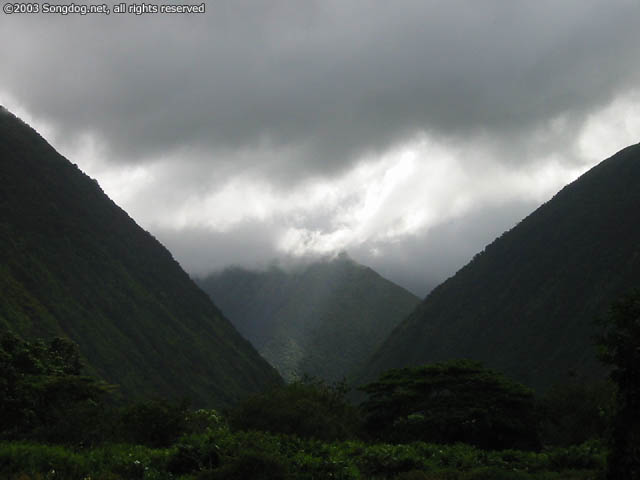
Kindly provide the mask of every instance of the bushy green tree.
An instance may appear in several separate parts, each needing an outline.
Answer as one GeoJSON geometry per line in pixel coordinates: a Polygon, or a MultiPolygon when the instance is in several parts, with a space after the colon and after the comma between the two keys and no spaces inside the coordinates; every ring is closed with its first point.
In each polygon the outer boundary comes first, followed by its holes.
{"type": "Polygon", "coordinates": [[[611,377],[617,386],[616,405],[612,428],[612,449],[608,464],[608,479],[640,479],[640,289],[636,289],[613,304],[603,322],[604,330],[599,340],[599,357],[605,363],[612,366],[611,377]]]}
{"type": "Polygon", "coordinates": [[[56,338],[47,343],[41,340],[26,341],[9,332],[4,332],[0,337],[0,436],[9,439],[26,438],[65,443],[94,441],[98,425],[103,398],[107,390],[106,386],[93,378],[81,375],[82,366],[77,346],[68,339],[56,338]]]}
{"type": "Polygon", "coordinates": [[[305,379],[275,388],[262,394],[254,395],[230,412],[229,417],[230,424],[233,428],[243,430],[256,430],[297,435],[301,437],[329,440],[345,439],[354,436],[359,424],[357,409],[345,400],[346,388],[343,384],[328,385],[320,380],[305,379]]]}
{"type": "Polygon", "coordinates": [[[430,364],[418,367],[391,370],[384,373],[379,380],[362,388],[370,397],[362,406],[365,414],[365,428],[374,438],[397,442],[423,441],[445,443],[462,442],[489,449],[517,448],[524,449],[534,449],[539,447],[533,393],[525,387],[508,379],[499,373],[483,368],[481,364],[465,360],[430,364]]]}

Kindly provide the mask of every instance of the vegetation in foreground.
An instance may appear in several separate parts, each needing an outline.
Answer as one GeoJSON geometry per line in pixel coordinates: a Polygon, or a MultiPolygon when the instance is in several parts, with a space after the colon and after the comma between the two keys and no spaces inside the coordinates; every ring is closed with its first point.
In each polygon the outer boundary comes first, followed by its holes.
{"type": "Polygon", "coordinates": [[[14,480],[75,479],[173,479],[194,480],[217,479],[433,479],[462,480],[503,478],[540,479],[597,479],[604,470],[605,451],[600,440],[533,451],[507,449],[493,451],[462,443],[430,443],[424,440],[452,441],[478,439],[492,430],[486,402],[471,408],[462,389],[465,383],[491,392],[486,394],[513,407],[512,412],[498,411],[502,424],[497,434],[508,433],[510,439],[530,440],[531,433],[517,417],[533,418],[535,408],[531,392],[474,363],[461,361],[396,371],[367,388],[371,392],[377,392],[376,399],[357,408],[347,402],[345,384],[328,385],[320,381],[308,379],[253,396],[223,416],[214,410],[190,410],[185,402],[147,401],[117,406],[109,402],[110,386],[80,375],[79,353],[72,343],[58,338],[49,343],[25,341],[6,333],[0,343],[0,361],[2,368],[2,441],[0,445],[0,477],[14,480]],[[417,436],[416,424],[426,432],[435,430],[428,416],[415,414],[417,408],[438,410],[442,425],[461,424],[462,428],[447,428],[447,438],[417,436]],[[369,428],[378,418],[381,401],[397,414],[394,418],[388,417],[379,430],[369,428]],[[426,385],[433,391],[454,390],[461,394],[459,402],[453,402],[450,395],[432,397],[425,405],[426,385]]]}
{"type": "Polygon", "coordinates": [[[397,479],[401,480],[598,479],[638,478],[638,357],[640,334],[640,291],[613,305],[600,340],[600,357],[612,366],[613,391],[607,384],[588,388],[577,380],[555,388],[538,400],[530,390],[472,361],[455,361],[390,371],[364,389],[370,398],[357,408],[347,402],[345,384],[328,385],[321,381],[307,380],[285,385],[254,396],[223,415],[214,410],[190,410],[185,402],[143,401],[122,406],[110,403],[110,387],[82,374],[76,345],[60,338],[47,343],[25,341],[9,333],[0,339],[0,420],[0,477],[17,480],[46,479],[181,479],[185,480],[228,479],[397,479]]]}
{"type": "Polygon", "coordinates": [[[9,479],[105,479],[195,479],[340,479],[467,480],[498,479],[574,480],[600,479],[604,466],[604,449],[596,442],[565,448],[560,447],[536,452],[511,450],[485,451],[463,444],[443,445],[420,442],[395,445],[379,443],[371,444],[358,440],[335,442],[325,442],[288,435],[259,432],[233,432],[223,425],[203,433],[186,435],[167,449],[127,444],[107,444],[91,448],[46,445],[20,442],[0,444],[0,476],[9,479]]]}

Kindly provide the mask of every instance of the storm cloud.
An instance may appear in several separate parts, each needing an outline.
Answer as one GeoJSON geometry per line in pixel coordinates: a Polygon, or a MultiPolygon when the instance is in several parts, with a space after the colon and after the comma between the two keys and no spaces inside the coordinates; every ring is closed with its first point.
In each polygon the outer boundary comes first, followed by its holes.
{"type": "Polygon", "coordinates": [[[499,1],[419,1],[373,2],[335,1],[208,1],[205,15],[1,15],[0,42],[11,47],[0,50],[0,102],[35,126],[65,155],[99,180],[104,189],[140,223],[159,236],[188,270],[222,268],[225,264],[266,262],[278,255],[326,254],[342,249],[418,291],[454,272],[471,254],[587,168],[637,139],[640,70],[639,3],[631,0],[499,1]],[[461,232],[466,241],[450,241],[461,232]]]}

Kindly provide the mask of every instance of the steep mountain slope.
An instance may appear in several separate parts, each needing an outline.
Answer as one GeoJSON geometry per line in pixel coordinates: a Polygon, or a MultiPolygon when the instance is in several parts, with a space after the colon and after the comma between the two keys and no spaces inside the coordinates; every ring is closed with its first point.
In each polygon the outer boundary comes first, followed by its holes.
{"type": "Polygon", "coordinates": [[[597,166],[569,185],[515,227],[490,244],[467,265],[433,291],[393,333],[371,360],[365,371],[365,379],[371,379],[385,369],[437,360],[464,357],[479,360],[535,387],[544,388],[565,378],[569,369],[588,376],[599,376],[603,371],[596,359],[593,337],[596,331],[593,321],[605,312],[611,301],[632,287],[640,285],[640,144],[627,148],[597,166]]]}
{"type": "Polygon", "coordinates": [[[180,267],[167,250],[107,197],[95,182],[61,156],[32,129],[4,109],[0,109],[0,287],[0,328],[8,328],[25,337],[68,336],[77,343],[93,370],[108,381],[118,384],[126,396],[188,396],[198,405],[225,405],[280,380],[277,373],[234,328],[180,267]]]}
{"type": "Polygon", "coordinates": [[[305,373],[332,381],[341,379],[360,367],[397,323],[409,314],[420,300],[407,291],[383,278],[373,271],[342,255],[333,260],[317,262],[288,272],[275,266],[263,273],[233,268],[197,281],[203,289],[219,302],[220,307],[243,335],[253,343],[261,354],[277,368],[285,378],[292,379],[305,373]]]}

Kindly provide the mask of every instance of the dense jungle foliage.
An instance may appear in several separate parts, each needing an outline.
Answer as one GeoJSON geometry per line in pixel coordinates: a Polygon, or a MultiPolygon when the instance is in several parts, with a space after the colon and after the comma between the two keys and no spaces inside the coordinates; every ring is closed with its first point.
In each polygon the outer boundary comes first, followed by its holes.
{"type": "MultiPolygon", "coordinates": [[[[607,395],[574,396],[578,383],[557,386],[553,393],[537,400],[529,389],[471,361],[455,361],[387,372],[377,381],[363,388],[370,393],[369,399],[356,407],[347,401],[345,383],[328,384],[320,380],[306,379],[256,394],[223,412],[190,408],[187,402],[170,402],[158,399],[122,404],[112,398],[110,386],[83,374],[77,347],[68,340],[57,338],[49,342],[27,341],[7,332],[0,339],[0,365],[3,373],[0,385],[0,477],[11,479],[142,479],[402,479],[406,480],[557,479],[600,479],[604,477],[613,404],[614,391],[603,387],[587,390],[594,392],[608,391],[607,395]],[[576,416],[572,422],[556,423],[571,401],[576,416]],[[587,422],[594,415],[601,417],[603,427],[587,422]]],[[[627,449],[617,453],[618,443],[612,442],[614,455],[627,455],[627,449]]],[[[616,411],[629,413],[622,403],[616,411]]]]}

